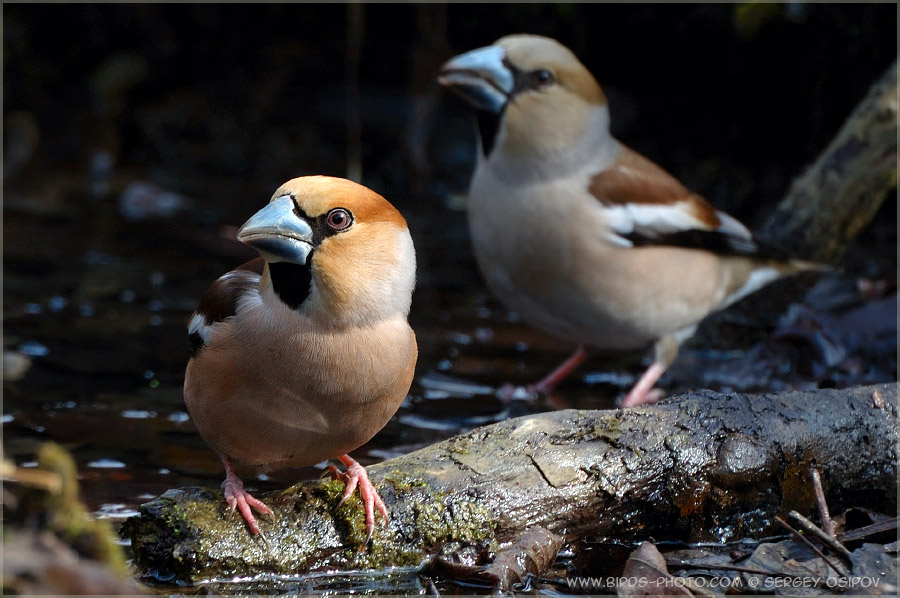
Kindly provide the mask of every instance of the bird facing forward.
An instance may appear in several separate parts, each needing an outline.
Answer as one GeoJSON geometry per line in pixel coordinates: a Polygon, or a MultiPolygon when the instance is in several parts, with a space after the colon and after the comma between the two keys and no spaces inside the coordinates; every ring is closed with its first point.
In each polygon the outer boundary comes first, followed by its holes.
{"type": "Polygon", "coordinates": [[[553,39],[532,35],[510,35],[488,46],[458,56],[443,65],[438,81],[462,97],[477,110],[481,148],[468,195],[468,219],[476,259],[490,289],[533,327],[579,345],[574,355],[527,391],[546,394],[586,358],[585,346],[609,350],[655,349],[653,363],[621,402],[626,407],[654,401],[660,394],[652,388],[677,354],[679,344],[692,335],[701,319],[784,275],[820,266],[806,262],[764,258],[747,228],[688,189],[660,167],[610,136],[607,100],[596,80],[571,51],[553,39]]]}
{"type": "Polygon", "coordinates": [[[239,510],[253,534],[261,533],[251,508],[271,516],[273,511],[245,490],[232,465],[236,461],[263,471],[314,464],[337,457],[347,468],[346,475],[330,470],[347,481],[342,503],[358,486],[363,501],[369,537],[374,529],[374,507],[387,519],[387,511],[362,466],[347,454],[372,438],[391,418],[409,391],[417,358],[417,342],[407,322],[415,280],[415,252],[405,219],[388,201],[364,186],[338,178],[313,176],[291,179],[276,191],[268,204],[242,225],[237,239],[257,250],[261,257],[219,277],[203,296],[188,325],[193,351],[185,373],[184,397],[187,408],[202,437],[220,456],[225,466],[224,497],[232,510],[239,510]]]}

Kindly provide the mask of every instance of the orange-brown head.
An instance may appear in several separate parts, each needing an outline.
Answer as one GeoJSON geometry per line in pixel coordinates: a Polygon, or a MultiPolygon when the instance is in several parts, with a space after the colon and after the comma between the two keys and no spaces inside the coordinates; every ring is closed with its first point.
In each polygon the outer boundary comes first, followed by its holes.
{"type": "Polygon", "coordinates": [[[275,297],[292,309],[338,323],[363,323],[396,314],[407,316],[415,280],[415,254],[405,219],[387,200],[368,188],[344,179],[324,176],[308,176],[289,180],[276,190],[269,203],[246,222],[238,233],[239,240],[257,249],[268,264],[261,285],[271,285],[275,297]]]}

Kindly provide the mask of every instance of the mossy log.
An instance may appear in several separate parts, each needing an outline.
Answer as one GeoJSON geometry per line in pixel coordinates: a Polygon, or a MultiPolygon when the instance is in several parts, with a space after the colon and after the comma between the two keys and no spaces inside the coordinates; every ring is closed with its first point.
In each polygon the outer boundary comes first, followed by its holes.
{"type": "Polygon", "coordinates": [[[806,171],[794,180],[789,191],[769,217],[759,232],[760,237],[793,255],[833,263],[841,258],[848,245],[872,220],[889,192],[897,187],[898,67],[896,60],[871,88],[866,97],[858,104],[829,145],[806,171]]]}
{"type": "Polygon", "coordinates": [[[598,535],[625,539],[656,538],[719,540],[772,532],[772,517],[789,512],[813,513],[814,500],[807,474],[814,464],[819,470],[833,511],[847,504],[893,510],[896,500],[897,384],[885,384],[852,389],[753,395],[695,392],[671,398],[656,406],[609,411],[566,410],[513,419],[480,428],[369,468],[370,475],[392,514],[389,525],[379,520],[369,549],[361,547],[365,535],[361,503],[356,498],[336,508],[344,484],[335,481],[309,482],[260,497],[276,512],[276,521],[260,521],[271,547],[249,533],[239,517],[228,518],[220,491],[198,488],[174,489],[140,508],[141,515],[127,521],[123,530],[131,538],[135,561],[146,570],[188,581],[260,573],[299,573],[324,568],[355,569],[417,564],[449,543],[475,541],[502,542],[537,524],[569,539],[598,535]]]}

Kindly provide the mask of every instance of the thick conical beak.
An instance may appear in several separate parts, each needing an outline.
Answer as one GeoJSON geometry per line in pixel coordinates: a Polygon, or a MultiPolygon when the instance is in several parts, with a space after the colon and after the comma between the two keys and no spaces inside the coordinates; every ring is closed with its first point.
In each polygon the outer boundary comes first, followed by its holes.
{"type": "Polygon", "coordinates": [[[313,249],[313,232],[308,222],[295,212],[295,206],[291,197],[286,195],[273,200],[244,223],[237,235],[238,240],[256,249],[267,262],[288,262],[304,265],[313,249]]]}
{"type": "Polygon", "coordinates": [[[497,113],[501,111],[508,101],[514,89],[515,81],[513,73],[504,63],[505,51],[501,46],[489,46],[470,51],[455,57],[443,65],[437,81],[452,90],[477,109],[497,113]]]}

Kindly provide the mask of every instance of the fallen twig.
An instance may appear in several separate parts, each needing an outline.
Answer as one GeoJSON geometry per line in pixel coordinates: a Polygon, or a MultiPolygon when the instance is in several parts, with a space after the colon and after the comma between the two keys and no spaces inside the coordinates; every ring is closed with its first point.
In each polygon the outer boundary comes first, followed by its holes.
{"type": "Polygon", "coordinates": [[[830,515],[821,480],[820,472],[814,467],[810,469],[810,475],[822,524],[822,528],[825,533],[832,537],[835,535],[835,524],[830,515]]]}
{"type": "Polygon", "coordinates": [[[792,537],[806,545],[809,548],[818,556],[832,569],[842,578],[846,576],[846,573],[841,571],[832,560],[827,557],[808,539],[782,519],[776,516],[773,520],[792,533],[792,537]]]}
{"type": "Polygon", "coordinates": [[[840,540],[844,543],[854,542],[868,540],[875,536],[886,534],[892,534],[895,539],[898,527],[898,517],[892,519],[875,523],[846,532],[840,536],[840,540]]]}
{"type": "Polygon", "coordinates": [[[792,510],[789,515],[803,530],[814,536],[840,556],[849,564],[852,566],[850,551],[834,537],[828,534],[806,518],[801,515],[797,512],[792,510]]]}

